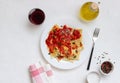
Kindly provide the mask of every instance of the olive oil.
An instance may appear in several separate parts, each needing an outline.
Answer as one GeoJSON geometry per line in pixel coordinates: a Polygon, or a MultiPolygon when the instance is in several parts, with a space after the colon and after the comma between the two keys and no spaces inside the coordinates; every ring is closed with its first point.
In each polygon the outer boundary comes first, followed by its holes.
{"type": "Polygon", "coordinates": [[[97,4],[93,2],[86,2],[86,3],[82,5],[81,10],[80,8],[79,16],[83,21],[88,22],[93,20],[97,17],[99,13],[99,9],[97,4]]]}

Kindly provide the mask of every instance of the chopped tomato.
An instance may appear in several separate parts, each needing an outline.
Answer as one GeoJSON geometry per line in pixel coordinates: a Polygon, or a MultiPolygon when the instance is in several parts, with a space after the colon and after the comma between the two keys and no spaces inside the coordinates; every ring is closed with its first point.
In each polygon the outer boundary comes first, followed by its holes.
{"type": "Polygon", "coordinates": [[[79,31],[78,30],[74,30],[73,33],[73,40],[75,40],[81,37],[81,35],[79,31]]]}
{"type": "Polygon", "coordinates": [[[64,56],[58,56],[57,58],[60,60],[64,58],[64,56]]]}

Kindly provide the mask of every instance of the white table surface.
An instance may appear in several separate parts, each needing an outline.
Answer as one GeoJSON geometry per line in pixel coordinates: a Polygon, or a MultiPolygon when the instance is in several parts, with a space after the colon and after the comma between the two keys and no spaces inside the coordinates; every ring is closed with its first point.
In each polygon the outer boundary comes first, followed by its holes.
{"type": "MultiPolygon", "coordinates": [[[[44,60],[40,51],[39,44],[41,34],[44,30],[47,27],[45,27],[48,22],[48,20],[52,20],[60,16],[64,16],[66,15],[69,17],[73,17],[77,19],[78,19],[77,14],[78,16],[79,9],[83,3],[87,1],[88,0],[0,0],[0,83],[31,83],[31,82],[28,70],[29,65],[35,63],[39,61],[46,63],[46,61],[44,60]],[[46,18],[43,24],[39,26],[32,25],[29,21],[28,18],[28,12],[33,8],[38,8],[42,9],[45,13],[46,14],[46,18]]],[[[86,83],[86,76],[89,72],[94,71],[98,71],[98,70],[99,65],[96,64],[97,60],[93,57],[101,55],[104,51],[109,53],[109,55],[105,55],[110,58],[112,62],[115,62],[115,68],[113,72],[110,76],[104,77],[102,77],[101,82],[102,83],[112,83],[114,82],[119,83],[120,71],[120,43],[119,45],[120,39],[120,4],[119,6],[120,1],[118,0],[91,0],[95,2],[100,2],[99,9],[100,7],[100,13],[98,17],[95,21],[88,23],[84,23],[80,21],[81,26],[85,28],[90,36],[92,36],[93,31],[95,27],[99,27],[101,29],[99,37],[99,39],[97,40],[94,52],[90,70],[88,72],[86,69],[88,61],[88,59],[86,60],[84,64],[75,69],[66,71],[57,69],[52,67],[55,73],[56,81],[57,79],[56,83],[86,83]]]]}

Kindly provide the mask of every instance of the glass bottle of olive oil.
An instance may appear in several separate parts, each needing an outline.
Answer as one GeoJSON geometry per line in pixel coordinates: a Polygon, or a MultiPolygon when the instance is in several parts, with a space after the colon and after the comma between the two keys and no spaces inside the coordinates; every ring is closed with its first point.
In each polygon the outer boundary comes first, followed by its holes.
{"type": "Polygon", "coordinates": [[[80,8],[79,16],[83,21],[88,22],[93,20],[97,17],[99,13],[99,9],[97,4],[93,2],[86,2],[86,3],[82,5],[81,10],[80,8]]]}

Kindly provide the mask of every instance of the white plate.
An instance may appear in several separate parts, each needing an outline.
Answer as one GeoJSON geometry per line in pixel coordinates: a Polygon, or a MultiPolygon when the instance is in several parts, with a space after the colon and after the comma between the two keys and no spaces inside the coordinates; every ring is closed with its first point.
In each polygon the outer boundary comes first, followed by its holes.
{"type": "Polygon", "coordinates": [[[61,19],[57,19],[51,22],[47,22],[50,24],[47,24],[45,28],[46,28],[42,34],[41,37],[40,42],[40,46],[43,56],[48,62],[49,63],[53,66],[60,69],[72,69],[79,66],[85,62],[88,58],[90,55],[90,50],[92,45],[92,41],[89,35],[85,32],[84,28],[80,26],[80,21],[78,19],[70,18],[59,18],[61,19]],[[62,60],[58,62],[56,59],[57,58],[50,58],[52,57],[48,54],[49,52],[46,44],[45,41],[47,39],[49,32],[53,26],[54,24],[58,24],[59,26],[62,25],[66,24],[67,25],[71,27],[80,28],[84,29],[83,30],[83,41],[84,49],[81,51],[80,58],[78,61],[74,61],[72,64],[72,62],[64,61],[62,60]]]}

